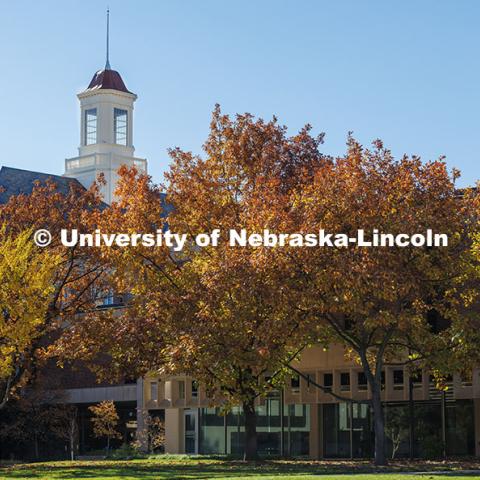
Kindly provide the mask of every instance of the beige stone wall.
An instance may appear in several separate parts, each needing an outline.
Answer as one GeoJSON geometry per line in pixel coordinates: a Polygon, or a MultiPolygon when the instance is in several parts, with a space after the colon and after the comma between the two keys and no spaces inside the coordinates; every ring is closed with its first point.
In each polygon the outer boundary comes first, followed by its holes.
{"type": "MultiPolygon", "coordinates": [[[[333,378],[332,391],[340,396],[360,400],[369,398],[370,394],[368,387],[358,384],[358,374],[361,370],[360,366],[351,361],[345,359],[343,348],[339,346],[333,346],[325,352],[321,347],[314,347],[304,352],[300,360],[293,365],[303,373],[309,375],[312,380],[320,385],[324,385],[324,374],[330,374],[333,378]],[[344,373],[349,373],[350,385],[342,385],[341,378],[344,373]]],[[[148,409],[171,408],[197,408],[210,406],[213,404],[206,396],[201,384],[197,392],[192,391],[192,378],[184,376],[157,378],[146,378],[144,385],[144,407],[148,409]],[[157,384],[152,388],[152,382],[157,384]],[[151,398],[153,392],[156,398],[151,398]]],[[[315,404],[332,403],[340,400],[318,388],[301,377],[298,389],[292,389],[288,380],[284,392],[285,404],[315,404]]],[[[399,384],[394,382],[395,371],[403,368],[399,367],[387,366],[385,370],[385,384],[382,396],[384,401],[406,401],[409,397],[409,374],[406,369],[403,373],[403,383],[399,384]]],[[[472,382],[464,383],[459,376],[455,375],[447,393],[449,399],[461,399],[480,398],[480,374],[475,370],[472,382]]],[[[433,386],[425,371],[421,383],[414,383],[413,396],[414,400],[425,400],[436,399],[440,393],[433,386]]]]}
{"type": "Polygon", "coordinates": [[[165,452],[173,454],[182,453],[185,451],[184,442],[183,409],[175,408],[167,408],[165,411],[165,430],[166,434],[165,439],[165,452]]]}

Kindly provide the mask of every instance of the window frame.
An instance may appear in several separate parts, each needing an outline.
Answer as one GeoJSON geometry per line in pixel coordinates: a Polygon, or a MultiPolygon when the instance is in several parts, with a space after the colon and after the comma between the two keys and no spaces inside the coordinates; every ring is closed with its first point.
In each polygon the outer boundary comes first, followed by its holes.
{"type": "Polygon", "coordinates": [[[350,372],[340,372],[340,391],[345,392],[349,392],[351,389],[351,377],[350,372]]]}
{"type": "Polygon", "coordinates": [[[98,115],[97,108],[95,107],[93,108],[89,108],[84,110],[84,145],[86,146],[93,145],[98,143],[98,115]],[[89,118],[90,114],[95,120],[90,120],[89,118]],[[94,126],[92,131],[92,122],[94,122],[94,126]]]}
{"type": "Polygon", "coordinates": [[[156,403],[157,401],[158,403],[159,387],[158,381],[151,381],[150,384],[150,400],[156,403]]]}
{"type": "Polygon", "coordinates": [[[120,108],[114,107],[113,116],[114,143],[117,145],[128,146],[128,129],[129,119],[128,110],[120,108]],[[123,116],[124,114],[125,120],[123,121],[118,118],[123,116]]]}

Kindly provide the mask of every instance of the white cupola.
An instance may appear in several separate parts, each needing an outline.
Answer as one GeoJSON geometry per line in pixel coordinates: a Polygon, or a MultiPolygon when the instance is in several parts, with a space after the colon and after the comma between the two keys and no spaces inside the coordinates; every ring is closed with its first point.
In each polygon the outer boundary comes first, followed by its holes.
{"type": "Polygon", "coordinates": [[[76,95],[80,101],[81,124],[79,155],[65,160],[65,177],[75,178],[87,188],[95,181],[99,174],[103,173],[106,182],[101,191],[105,203],[110,204],[114,198],[114,192],[118,177],[117,172],[122,165],[133,166],[146,173],[147,169],[147,160],[134,157],[133,134],[133,119],[134,103],[138,96],[128,90],[119,73],[110,68],[109,57],[109,47],[108,16],[107,18],[107,57],[105,69],[96,72],[86,90],[76,95]]]}

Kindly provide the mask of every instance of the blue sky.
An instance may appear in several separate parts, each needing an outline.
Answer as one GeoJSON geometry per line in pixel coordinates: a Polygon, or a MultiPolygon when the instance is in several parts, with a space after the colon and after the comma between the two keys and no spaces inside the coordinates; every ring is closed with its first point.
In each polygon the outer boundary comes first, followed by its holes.
{"type": "MultiPolygon", "coordinates": [[[[108,0],[111,13],[111,66],[121,74],[129,89],[137,93],[134,140],[137,155],[149,159],[149,171],[158,182],[169,163],[167,148],[176,146],[199,153],[207,134],[210,114],[217,101],[227,113],[246,112],[267,118],[276,115],[292,134],[308,121],[316,132],[326,132],[325,152],[336,155],[344,153],[347,131],[351,131],[365,145],[380,137],[396,156],[414,152],[426,160],[445,154],[450,167],[458,167],[463,173],[461,185],[470,184],[480,178],[480,1],[404,0],[400,2],[343,0],[108,0]]],[[[2,114],[0,118],[1,164],[62,175],[64,158],[76,156],[79,139],[79,110],[75,94],[86,87],[95,71],[104,66],[105,2],[86,0],[0,1],[0,85],[2,114]]]]}

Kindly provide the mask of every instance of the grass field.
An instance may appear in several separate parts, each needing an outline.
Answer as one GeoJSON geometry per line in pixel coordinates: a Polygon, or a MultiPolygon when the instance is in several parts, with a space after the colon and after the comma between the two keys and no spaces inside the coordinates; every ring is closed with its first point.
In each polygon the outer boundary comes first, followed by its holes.
{"type": "Polygon", "coordinates": [[[104,460],[96,461],[52,462],[29,464],[17,464],[0,468],[0,479],[41,479],[66,480],[70,479],[107,480],[138,480],[142,479],[151,480],[173,479],[190,480],[196,479],[229,480],[243,479],[254,480],[308,479],[375,480],[399,480],[480,479],[480,474],[467,472],[464,470],[480,470],[480,464],[476,462],[396,462],[385,468],[378,469],[369,462],[327,461],[288,461],[276,460],[254,463],[248,463],[211,457],[164,456],[147,459],[123,461],[104,460]]]}

